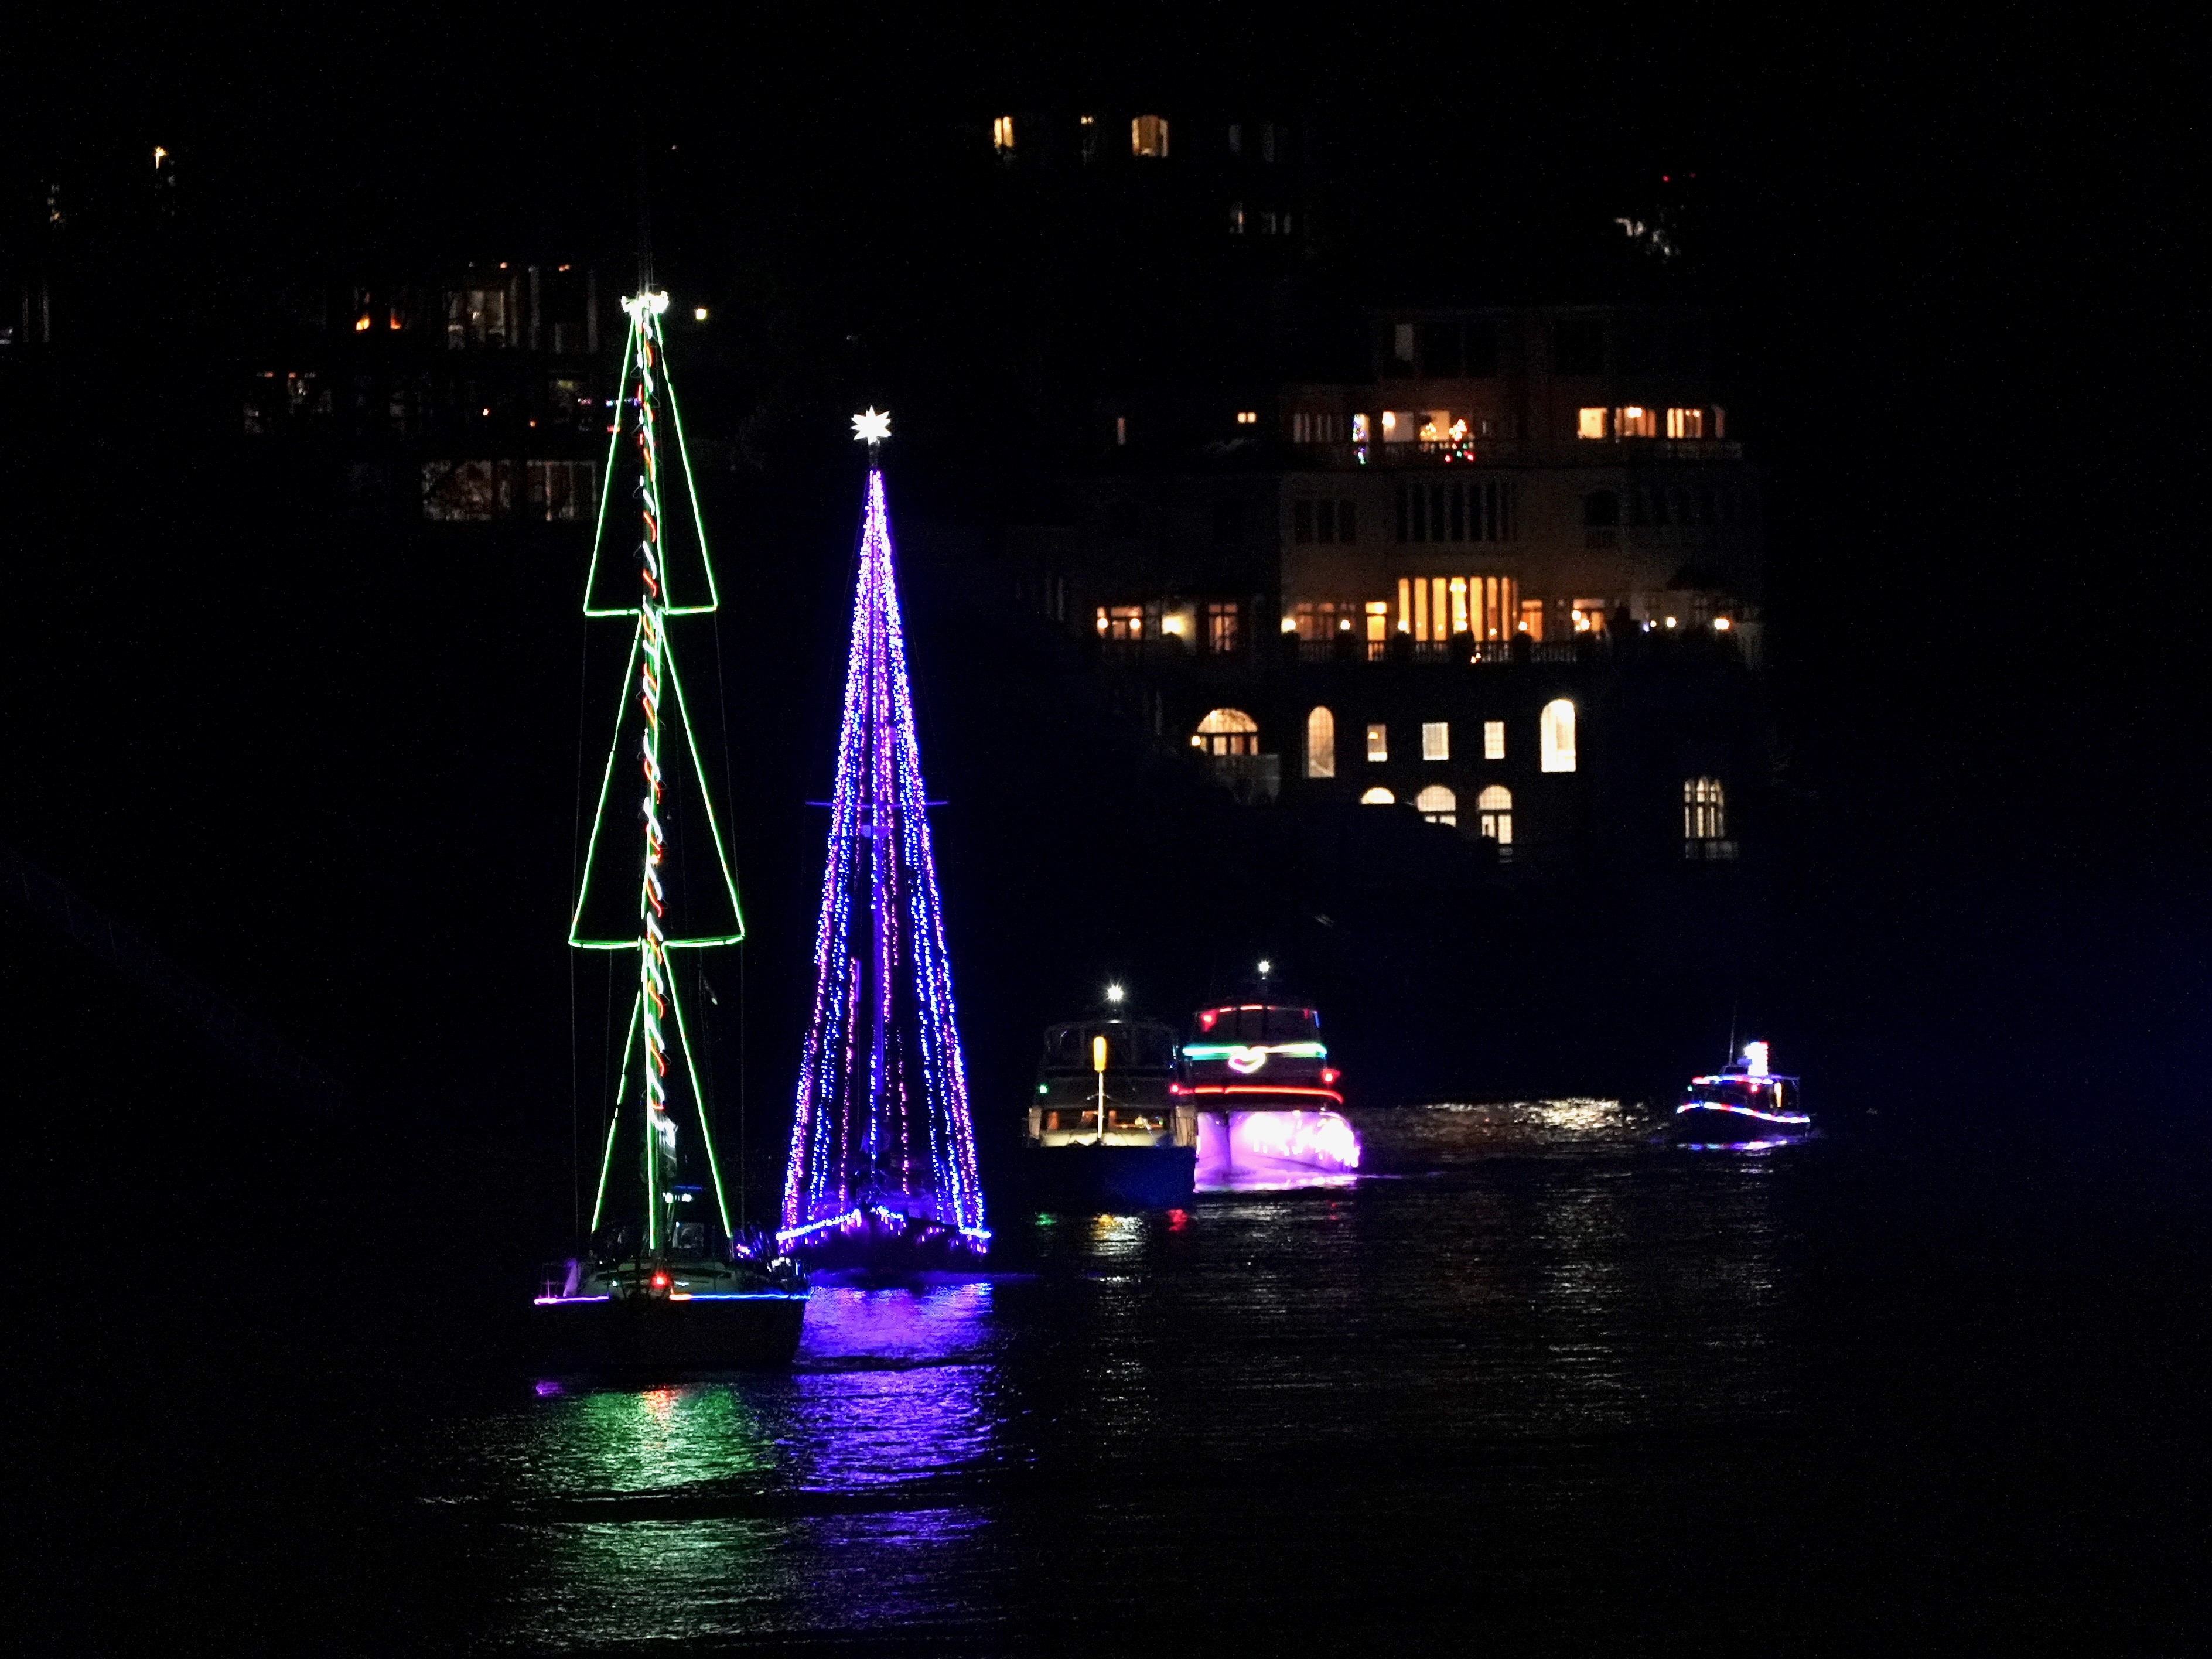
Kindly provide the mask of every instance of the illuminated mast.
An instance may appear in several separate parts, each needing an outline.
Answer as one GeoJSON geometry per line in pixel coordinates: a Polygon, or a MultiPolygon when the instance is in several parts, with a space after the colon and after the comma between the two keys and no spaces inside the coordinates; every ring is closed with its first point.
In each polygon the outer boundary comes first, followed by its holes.
{"type": "Polygon", "coordinates": [[[854,437],[869,444],[867,483],[836,773],[817,945],[817,988],[802,1055],[778,1243],[817,1252],[890,1235],[957,1252],[981,1253],[988,1244],[915,726],[878,446],[889,436],[889,416],[872,410],[854,418],[854,437]]]}
{"type": "Polygon", "coordinates": [[[669,296],[648,289],[622,302],[630,319],[585,599],[586,617],[635,618],[620,704],[570,927],[569,944],[579,950],[635,952],[636,981],[592,1212],[592,1235],[599,1234],[625,1103],[638,1105],[642,1251],[658,1256],[672,1242],[681,1163],[678,1127],[686,1109],[696,1127],[725,1237],[734,1237],[671,952],[737,944],[745,934],[736,887],[689,720],[668,623],[674,617],[711,615],[720,605],[665,356],[661,321],[669,296]],[[688,816],[704,824],[719,874],[702,915],[671,918],[672,809],[680,802],[688,816]],[[617,474],[629,479],[638,519],[635,591],[603,604],[598,590],[603,549],[622,536],[612,530],[617,474]],[[634,787],[638,840],[635,903],[594,903],[593,877],[603,834],[616,847],[634,787]],[[671,1101],[672,1055],[681,1053],[678,1098],[671,1101]]]}

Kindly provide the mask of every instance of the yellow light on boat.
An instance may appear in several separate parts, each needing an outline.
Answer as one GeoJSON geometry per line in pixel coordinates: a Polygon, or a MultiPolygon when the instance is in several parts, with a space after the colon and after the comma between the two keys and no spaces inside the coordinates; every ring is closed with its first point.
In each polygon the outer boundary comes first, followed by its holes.
{"type": "Polygon", "coordinates": [[[1108,1044],[1105,1036],[1101,1035],[1093,1036],[1091,1045],[1091,1057],[1094,1072],[1102,1073],[1106,1069],[1108,1044]]]}

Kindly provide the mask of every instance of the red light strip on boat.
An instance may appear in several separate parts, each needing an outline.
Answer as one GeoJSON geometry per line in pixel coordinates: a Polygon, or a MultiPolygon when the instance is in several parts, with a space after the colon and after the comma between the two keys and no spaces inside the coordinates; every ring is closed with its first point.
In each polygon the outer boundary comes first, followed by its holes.
{"type": "Polygon", "coordinates": [[[1201,1085],[1192,1087],[1188,1092],[1198,1095],[1252,1095],[1319,1097],[1342,1105],[1343,1100],[1340,1092],[1331,1089],[1285,1085],[1201,1085]]]}

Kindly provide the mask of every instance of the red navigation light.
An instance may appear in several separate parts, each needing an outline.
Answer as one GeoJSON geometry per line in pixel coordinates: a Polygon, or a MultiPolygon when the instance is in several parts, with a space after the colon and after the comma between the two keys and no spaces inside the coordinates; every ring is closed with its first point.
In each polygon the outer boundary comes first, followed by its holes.
{"type": "Polygon", "coordinates": [[[657,1272],[652,1277],[652,1284],[654,1288],[665,1288],[670,1282],[667,1273],[657,1272]]]}
{"type": "Polygon", "coordinates": [[[1200,1029],[1205,1031],[1211,1031],[1218,1019],[1220,1010],[1207,1010],[1200,1012],[1198,1018],[1200,1029]]]}
{"type": "Polygon", "coordinates": [[[1333,1085],[1340,1079],[1340,1072],[1335,1068],[1324,1066],[1321,1072],[1321,1080],[1325,1085],[1333,1085]]]}

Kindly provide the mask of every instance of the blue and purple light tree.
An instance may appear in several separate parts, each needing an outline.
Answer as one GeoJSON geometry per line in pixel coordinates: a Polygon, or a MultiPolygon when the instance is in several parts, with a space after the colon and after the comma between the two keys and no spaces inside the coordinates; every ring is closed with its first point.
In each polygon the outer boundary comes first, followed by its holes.
{"type": "Polygon", "coordinates": [[[878,445],[888,436],[888,416],[872,410],[854,420],[855,436],[870,443],[866,503],[816,956],[817,984],[802,1055],[778,1243],[817,1259],[884,1259],[896,1254],[980,1255],[988,1240],[914,720],[878,445]]]}

